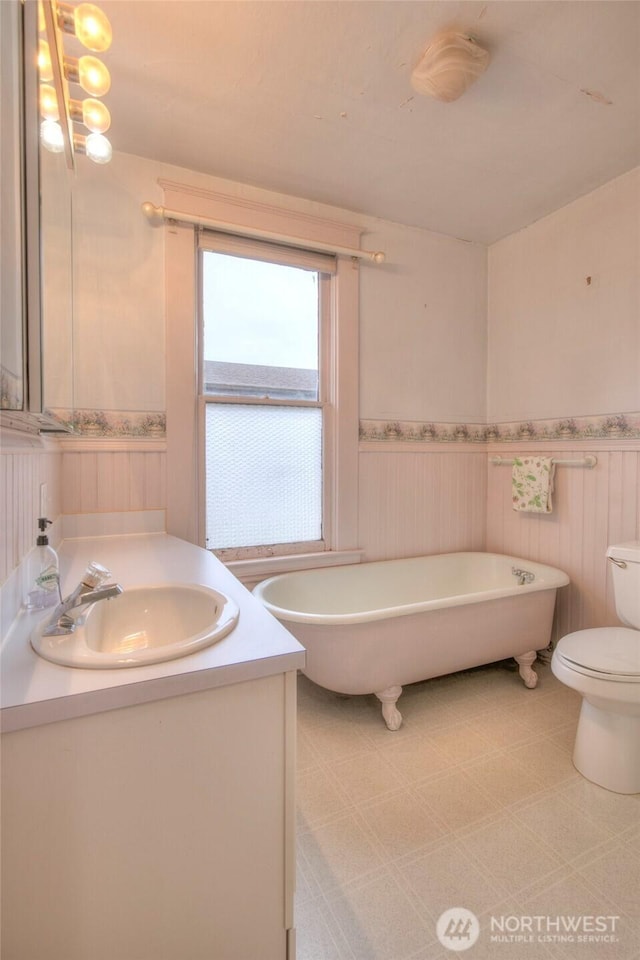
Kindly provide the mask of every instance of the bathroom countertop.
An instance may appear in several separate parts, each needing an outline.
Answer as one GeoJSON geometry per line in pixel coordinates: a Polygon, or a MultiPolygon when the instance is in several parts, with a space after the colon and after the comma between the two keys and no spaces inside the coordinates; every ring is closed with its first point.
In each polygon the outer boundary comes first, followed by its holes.
{"type": "Polygon", "coordinates": [[[270,615],[215,556],[202,548],[166,534],[148,534],[63,540],[59,553],[63,595],[69,594],[79,581],[89,561],[95,560],[108,568],[123,588],[169,582],[207,584],[230,596],[241,609],[238,623],[232,632],[212,646],[184,657],[151,665],[114,669],[88,669],[60,666],[39,657],[28,642],[31,630],[45,614],[20,612],[2,645],[1,700],[0,722],[2,733],[273,675],[304,666],[305,650],[279,622],[270,615]]]}

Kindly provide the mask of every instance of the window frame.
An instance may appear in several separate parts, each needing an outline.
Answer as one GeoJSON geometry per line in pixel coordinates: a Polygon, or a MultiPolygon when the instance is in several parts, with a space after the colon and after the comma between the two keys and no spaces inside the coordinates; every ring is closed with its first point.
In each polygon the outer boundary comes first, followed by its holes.
{"type": "MultiPolygon", "coordinates": [[[[281,552],[272,546],[256,548],[235,548],[239,558],[229,564],[238,575],[268,575],[271,568],[315,566],[358,560],[358,261],[349,257],[335,256],[335,273],[322,283],[330,285],[323,298],[327,308],[327,336],[321,337],[319,362],[325,395],[323,486],[323,541],[285,544],[281,552]]],[[[200,390],[201,338],[199,332],[200,272],[198,268],[200,228],[170,220],[165,227],[165,264],[167,319],[167,532],[205,546],[204,417],[206,401],[200,390]]],[[[166,205],[187,214],[239,223],[238,238],[242,227],[268,229],[273,233],[300,237],[300,252],[305,252],[304,240],[354,247],[359,246],[359,228],[324,220],[298,212],[163,181],[166,205]]]]}
{"type": "Polygon", "coordinates": [[[330,451],[333,447],[333,428],[336,420],[332,413],[334,402],[329,374],[330,359],[333,352],[331,340],[331,304],[334,293],[334,278],[337,272],[336,258],[323,254],[315,254],[293,247],[285,247],[269,242],[223,234],[203,229],[198,232],[198,341],[199,379],[198,383],[202,428],[200,448],[200,467],[205,477],[204,526],[206,543],[206,408],[208,404],[229,404],[259,406],[311,407],[322,410],[321,523],[322,535],[320,539],[235,547],[210,548],[220,560],[230,562],[293,554],[326,552],[331,541],[331,533],[328,526],[331,515],[331,504],[335,492],[333,487],[330,451]],[[318,398],[313,400],[207,394],[204,390],[204,330],[203,287],[204,283],[203,256],[207,251],[270,263],[312,270],[318,275],[318,312],[317,325],[318,347],[318,398]]]}

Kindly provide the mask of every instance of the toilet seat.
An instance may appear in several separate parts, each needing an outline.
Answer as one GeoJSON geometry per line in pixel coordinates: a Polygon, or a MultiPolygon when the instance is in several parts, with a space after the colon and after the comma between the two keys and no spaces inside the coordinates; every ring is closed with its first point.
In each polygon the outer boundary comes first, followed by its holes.
{"type": "Polygon", "coordinates": [[[610,627],[583,630],[567,635],[560,640],[555,651],[556,656],[567,668],[587,676],[615,682],[640,683],[640,631],[622,627],[610,627]]]}

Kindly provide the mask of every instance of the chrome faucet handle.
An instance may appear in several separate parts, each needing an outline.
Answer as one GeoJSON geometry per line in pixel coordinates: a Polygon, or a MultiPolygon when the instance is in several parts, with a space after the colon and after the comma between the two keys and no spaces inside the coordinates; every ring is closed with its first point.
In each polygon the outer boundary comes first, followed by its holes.
{"type": "Polygon", "coordinates": [[[529,571],[513,566],[511,571],[513,575],[517,577],[520,585],[524,585],[525,583],[529,583],[535,581],[535,574],[529,571]]]}
{"type": "Polygon", "coordinates": [[[93,561],[88,564],[88,566],[82,578],[82,583],[89,588],[94,589],[107,581],[111,576],[111,572],[105,567],[97,562],[93,561]]]}

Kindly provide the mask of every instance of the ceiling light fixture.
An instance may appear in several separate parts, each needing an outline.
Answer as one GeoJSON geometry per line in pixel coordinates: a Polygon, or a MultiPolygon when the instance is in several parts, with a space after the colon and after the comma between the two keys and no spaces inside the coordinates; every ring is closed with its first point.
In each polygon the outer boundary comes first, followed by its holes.
{"type": "Polygon", "coordinates": [[[63,36],[71,33],[91,52],[103,52],[109,48],[112,38],[112,29],[107,18],[98,7],[89,3],[81,3],[76,7],[53,0],[39,0],[39,31],[45,35],[40,39],[38,62],[40,89],[40,110],[43,121],[41,129],[41,142],[47,150],[66,153],[68,166],[73,168],[76,152],[85,155],[97,163],[107,163],[112,157],[111,143],[102,135],[110,128],[111,120],[108,108],[96,98],[104,96],[110,89],[111,80],[108,69],[100,60],[93,56],[70,57],[65,55],[63,36]],[[76,83],[90,96],[83,100],[71,99],[68,86],[76,83]],[[90,131],[88,135],[76,131],[73,123],[81,123],[90,131]]]}
{"type": "Polygon", "coordinates": [[[468,35],[453,29],[436,35],[427,48],[422,58],[414,70],[411,77],[412,86],[418,93],[428,95],[445,102],[451,102],[457,99],[483,74],[490,62],[490,54],[468,35]]]}

